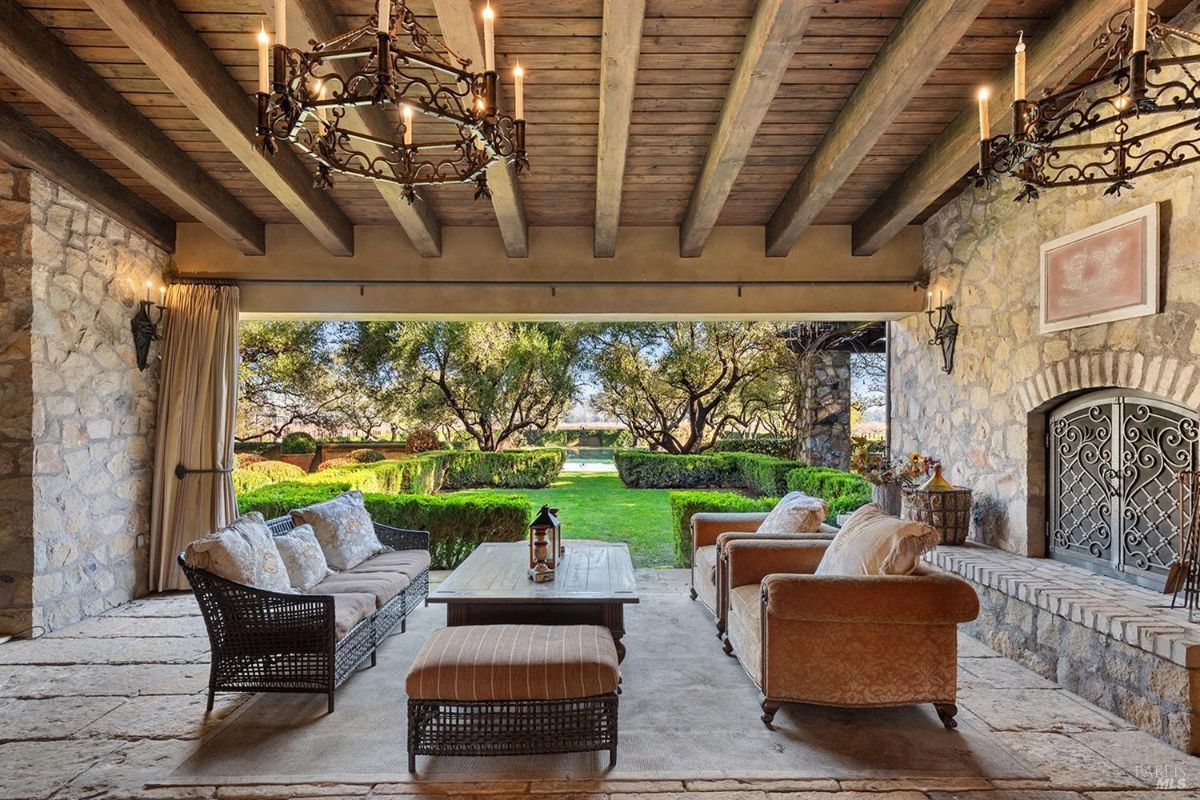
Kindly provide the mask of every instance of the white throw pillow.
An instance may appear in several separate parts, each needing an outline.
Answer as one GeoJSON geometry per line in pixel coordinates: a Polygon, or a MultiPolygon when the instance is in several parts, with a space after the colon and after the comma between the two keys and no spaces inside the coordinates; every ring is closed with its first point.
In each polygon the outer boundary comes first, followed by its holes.
{"type": "Polygon", "coordinates": [[[938,534],[932,527],[920,522],[903,520],[890,516],[875,504],[868,504],[855,511],[832,540],[816,570],[817,575],[863,576],[868,575],[909,575],[916,569],[922,554],[935,548],[939,540],[938,534]]]}
{"type": "Polygon", "coordinates": [[[291,586],[300,591],[307,591],[333,573],[329,568],[326,558],[311,525],[304,524],[294,528],[283,535],[275,537],[275,542],[287,571],[291,586]]]}
{"type": "Polygon", "coordinates": [[[376,535],[372,521],[364,506],[361,491],[350,491],[330,500],[292,511],[291,515],[294,525],[310,524],[330,567],[338,571],[350,569],[385,549],[376,535]]]}
{"type": "Polygon", "coordinates": [[[795,491],[787,494],[777,503],[757,529],[757,533],[768,534],[813,533],[819,530],[827,515],[827,507],[824,500],[795,491]]]}
{"type": "Polygon", "coordinates": [[[250,512],[240,517],[227,527],[188,545],[185,552],[185,559],[190,566],[205,570],[223,578],[252,587],[275,592],[292,593],[291,584],[272,535],[260,513],[250,512]]]}

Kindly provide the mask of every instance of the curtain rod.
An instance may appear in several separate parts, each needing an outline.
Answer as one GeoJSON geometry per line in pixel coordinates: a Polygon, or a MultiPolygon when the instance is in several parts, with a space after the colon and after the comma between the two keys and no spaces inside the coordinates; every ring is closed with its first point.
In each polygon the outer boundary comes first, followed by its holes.
{"type": "Polygon", "coordinates": [[[682,280],[621,280],[605,279],[583,280],[552,280],[548,279],[530,280],[470,279],[371,279],[357,280],[302,278],[247,278],[234,281],[239,285],[257,284],[266,285],[290,284],[338,286],[488,286],[522,288],[527,287],[781,287],[815,288],[825,286],[907,286],[915,291],[921,286],[917,279],[871,280],[814,280],[804,281],[773,279],[717,280],[686,281],[682,280]]]}

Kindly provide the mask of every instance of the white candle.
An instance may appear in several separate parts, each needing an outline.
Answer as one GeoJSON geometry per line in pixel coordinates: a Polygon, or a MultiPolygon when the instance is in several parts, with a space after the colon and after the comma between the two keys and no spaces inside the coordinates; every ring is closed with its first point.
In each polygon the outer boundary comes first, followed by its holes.
{"type": "Polygon", "coordinates": [[[282,46],[286,46],[287,42],[286,9],[286,0],[275,0],[275,20],[276,42],[282,46]]]}
{"type": "Polygon", "coordinates": [[[403,106],[404,134],[404,144],[410,147],[413,143],[413,108],[407,104],[403,106]]]}
{"type": "Polygon", "coordinates": [[[515,119],[521,120],[524,119],[523,91],[524,77],[523,70],[518,64],[514,69],[515,93],[515,119]]]}
{"type": "Polygon", "coordinates": [[[982,141],[990,139],[990,131],[989,110],[988,106],[990,94],[988,89],[986,87],[979,89],[978,96],[978,107],[980,131],[980,140],[982,141]]]}
{"type": "Polygon", "coordinates": [[[494,26],[494,13],[489,2],[483,11],[484,29],[485,63],[485,71],[493,71],[495,67],[494,26]]]}
{"type": "MultiPolygon", "coordinates": [[[[322,101],[325,99],[325,88],[322,81],[318,81],[316,89],[316,101],[322,101]]],[[[316,113],[323,122],[327,121],[325,108],[319,105],[316,109],[316,113]]]]}
{"type": "Polygon", "coordinates": [[[379,0],[377,7],[377,17],[378,15],[377,29],[379,33],[388,33],[390,29],[390,0],[379,0]]]}
{"type": "Polygon", "coordinates": [[[1022,100],[1026,98],[1026,46],[1023,41],[1023,32],[1022,32],[1015,50],[1014,73],[1014,100],[1022,100]]]}
{"type": "Polygon", "coordinates": [[[149,280],[147,280],[145,285],[146,287],[146,302],[150,302],[151,294],[152,282],[149,280]]]}
{"type": "Polygon", "coordinates": [[[265,22],[260,28],[257,38],[259,53],[259,86],[258,91],[261,93],[269,93],[270,86],[269,75],[270,62],[269,51],[269,37],[265,29],[265,22]]]}
{"type": "Polygon", "coordinates": [[[1134,0],[1133,19],[1133,38],[1132,51],[1135,52],[1146,50],[1147,40],[1148,12],[1148,0],[1134,0]]]}

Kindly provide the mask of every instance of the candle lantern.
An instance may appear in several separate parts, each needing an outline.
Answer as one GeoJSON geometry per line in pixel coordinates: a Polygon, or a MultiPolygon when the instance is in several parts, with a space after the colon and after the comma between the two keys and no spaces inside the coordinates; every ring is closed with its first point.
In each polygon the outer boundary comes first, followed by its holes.
{"type": "Polygon", "coordinates": [[[560,527],[556,514],[557,509],[552,509],[544,504],[529,528],[529,568],[530,578],[536,582],[545,582],[553,580],[555,576],[555,568],[561,552],[560,527]]]}

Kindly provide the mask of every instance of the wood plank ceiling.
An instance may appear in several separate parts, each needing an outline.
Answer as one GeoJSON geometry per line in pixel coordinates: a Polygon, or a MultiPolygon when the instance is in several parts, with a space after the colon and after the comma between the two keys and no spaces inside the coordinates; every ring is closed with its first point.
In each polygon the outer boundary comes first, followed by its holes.
{"type": "MultiPolygon", "coordinates": [[[[679,226],[709,145],[756,6],[756,0],[646,0],[619,219],[626,225],[679,226]]],[[[528,70],[526,102],[532,172],[519,180],[529,226],[592,226],[595,212],[601,41],[603,0],[497,0],[497,59],[506,85],[517,61],[528,70]]],[[[819,1],[717,220],[720,225],[765,225],[908,6],[910,0],[823,0],[819,1]]],[[[1040,31],[1068,4],[1063,0],[991,0],[821,211],[816,224],[852,224],[971,101],[976,86],[989,82],[1009,64],[1017,32],[1023,30],[1034,48],[1040,31]]],[[[296,220],[92,9],[87,0],[18,0],[26,8],[262,221],[285,224],[296,220]]],[[[253,36],[265,14],[262,0],[174,0],[175,4],[249,96],[255,89],[257,57],[253,36]]],[[[192,219],[187,212],[8,78],[0,75],[0,98],[179,222],[192,219]]],[[[425,192],[441,225],[497,225],[490,203],[473,199],[474,186],[442,186],[425,192]]],[[[396,218],[379,192],[368,182],[340,176],[332,196],[354,224],[396,224],[396,218]]],[[[374,0],[328,0],[345,30],[361,22],[373,10],[374,0]]],[[[433,0],[412,0],[411,7],[433,31],[439,31],[433,0]]],[[[938,207],[937,202],[916,217],[919,223],[938,207]]]]}

